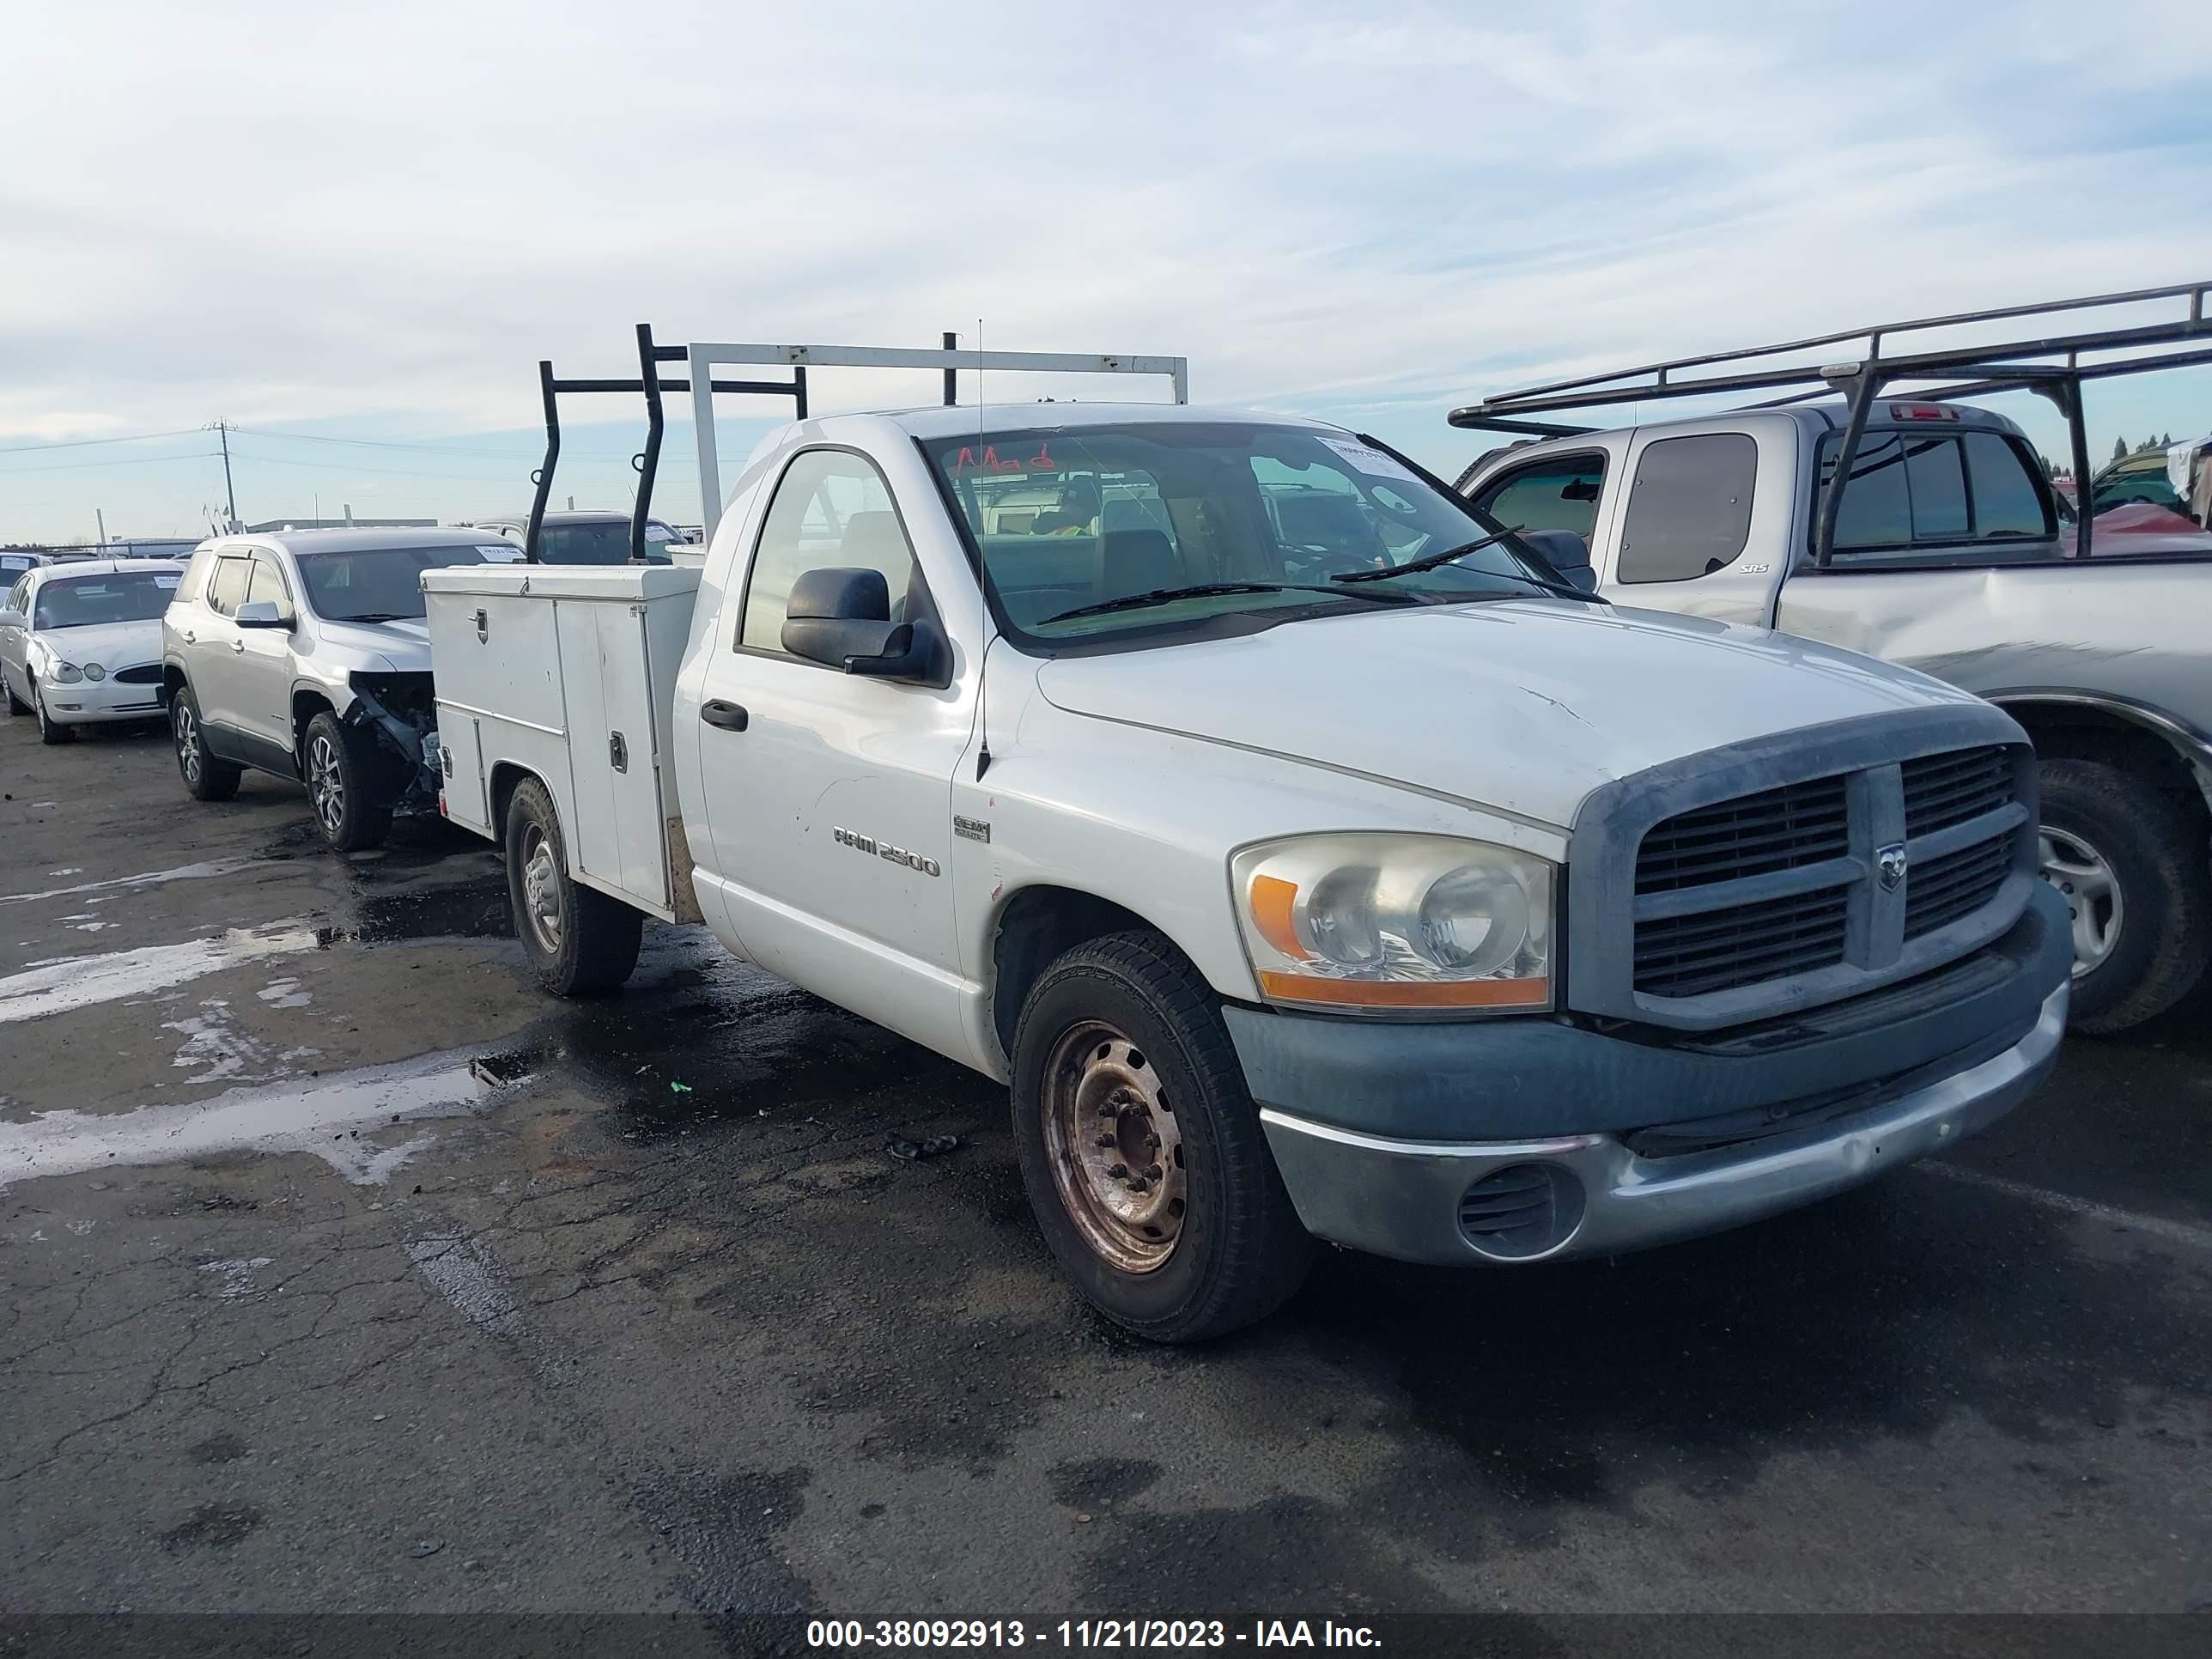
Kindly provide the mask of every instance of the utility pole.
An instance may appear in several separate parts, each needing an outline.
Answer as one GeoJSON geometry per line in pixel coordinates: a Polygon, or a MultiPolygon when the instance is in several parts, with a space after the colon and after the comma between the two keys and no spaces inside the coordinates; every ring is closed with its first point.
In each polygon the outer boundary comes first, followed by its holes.
{"type": "Polygon", "coordinates": [[[107,539],[105,529],[103,510],[95,507],[95,516],[99,529],[99,542],[103,548],[106,544],[107,539]]]}
{"type": "Polygon", "coordinates": [[[228,423],[220,420],[211,424],[211,428],[218,432],[226,479],[227,516],[226,531],[235,534],[240,527],[236,510],[229,453],[228,447],[228,423]]]}

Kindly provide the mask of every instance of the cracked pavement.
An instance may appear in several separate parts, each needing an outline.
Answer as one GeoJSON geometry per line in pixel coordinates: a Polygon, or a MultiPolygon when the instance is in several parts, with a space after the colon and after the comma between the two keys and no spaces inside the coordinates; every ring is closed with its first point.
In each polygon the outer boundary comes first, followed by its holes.
{"type": "Polygon", "coordinates": [[[190,803],[159,733],[117,732],[52,750],[15,720],[0,738],[0,1161],[61,1145],[100,1152],[52,1175],[0,1163],[0,1612],[575,1611],[982,1617],[1476,1609],[1541,1619],[1577,1610],[2180,1610],[2212,1602],[2212,1003],[2203,998],[2127,1042],[2075,1042],[2048,1091],[1947,1162],[1744,1232],[1613,1262],[1462,1275],[1333,1255],[1288,1310],[1259,1331],[1195,1352],[1138,1346],[1089,1316],[1055,1274],[1030,1220],[995,1087],[724,955],[702,933],[653,927],[632,988],[596,1005],[554,1005],[524,978],[494,856],[440,824],[404,824],[385,853],[339,860],[314,841],[301,793],[252,776],[231,805],[190,803]],[[917,1165],[888,1158],[886,1141],[946,1133],[969,1145],[917,1165]]]}

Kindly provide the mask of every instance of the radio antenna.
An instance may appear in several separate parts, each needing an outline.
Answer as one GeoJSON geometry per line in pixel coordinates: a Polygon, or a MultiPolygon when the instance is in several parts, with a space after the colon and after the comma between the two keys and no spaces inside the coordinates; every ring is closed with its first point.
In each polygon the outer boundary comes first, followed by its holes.
{"type": "MultiPolygon", "coordinates": [[[[986,634],[982,654],[978,662],[978,724],[982,737],[978,752],[975,777],[980,783],[991,764],[985,691],[988,676],[988,657],[994,636],[989,630],[988,589],[986,594],[986,634]]],[[[983,387],[983,324],[979,317],[976,326],[977,383],[979,426],[977,455],[984,453],[988,432],[988,402],[983,387]]],[[[975,539],[979,550],[983,542],[982,526],[977,525],[975,539]]],[[[978,581],[988,583],[988,570],[978,569],[978,581]]]]}

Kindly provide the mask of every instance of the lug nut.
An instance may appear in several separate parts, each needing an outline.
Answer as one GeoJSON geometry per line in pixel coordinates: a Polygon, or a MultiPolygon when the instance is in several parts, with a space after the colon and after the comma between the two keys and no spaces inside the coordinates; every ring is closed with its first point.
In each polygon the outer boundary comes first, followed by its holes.
{"type": "Polygon", "coordinates": [[[1148,1166],[1144,1173],[1146,1178],[1152,1180],[1159,1180],[1163,1175],[1162,1166],[1156,1162],[1148,1166]]]}
{"type": "Polygon", "coordinates": [[[1110,1165],[1107,1172],[1111,1178],[1121,1179],[1126,1177],[1128,1173],[1127,1165],[1120,1161],[1110,1165]]]}
{"type": "Polygon", "coordinates": [[[1141,1194],[1148,1190],[1149,1182],[1141,1177],[1131,1179],[1128,1184],[1133,1192],[1141,1194]]]}
{"type": "Polygon", "coordinates": [[[1112,1135],[1102,1133],[1097,1137],[1095,1145],[1101,1149],[1111,1148],[1115,1144],[1115,1139],[1112,1135]]]}

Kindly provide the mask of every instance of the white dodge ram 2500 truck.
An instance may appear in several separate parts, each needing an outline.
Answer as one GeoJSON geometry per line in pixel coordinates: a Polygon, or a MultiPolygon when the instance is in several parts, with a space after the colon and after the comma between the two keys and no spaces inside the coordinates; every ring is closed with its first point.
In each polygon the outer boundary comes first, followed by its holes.
{"type": "Polygon", "coordinates": [[[2024,1099],[2053,1064],[2067,1011],[2070,949],[2064,905],[2036,878],[2033,757],[2020,726],[1984,701],[1922,675],[1765,629],[1623,611],[1560,586],[1543,560],[1404,459],[1345,429],[1177,406],[1057,404],[801,419],[750,456],[697,568],[489,566],[426,573],[447,816],[504,843],[519,937],[543,981],[565,994],[617,986],[635,962],[642,916],[702,920],[732,951],[1011,1086],[1018,1156],[1042,1230],[1095,1305],[1148,1338],[1195,1340],[1264,1316],[1300,1283],[1316,1237],[1417,1262],[1516,1263],[1621,1251],[1723,1228],[1802,1204],[1950,1145],[2024,1099]],[[1387,567],[1340,556],[1334,528],[1358,520],[1387,548],[1387,567]]]}

